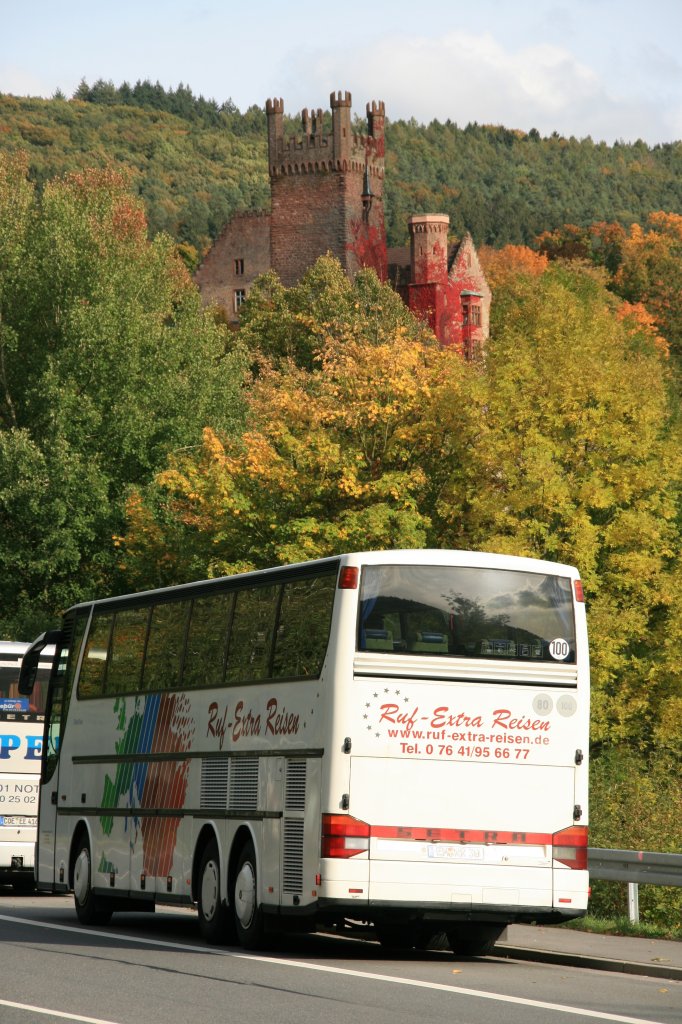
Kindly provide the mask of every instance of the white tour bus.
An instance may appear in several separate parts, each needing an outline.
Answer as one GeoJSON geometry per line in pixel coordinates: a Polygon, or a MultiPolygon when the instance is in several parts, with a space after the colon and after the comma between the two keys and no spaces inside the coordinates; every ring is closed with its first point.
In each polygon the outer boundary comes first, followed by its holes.
{"type": "Polygon", "coordinates": [[[114,910],[153,909],[156,903],[197,904],[201,931],[209,941],[235,941],[257,949],[267,931],[372,924],[379,941],[395,948],[424,947],[438,934],[458,953],[486,953],[509,922],[558,922],[585,914],[588,894],[587,831],[589,668],[583,592],[575,568],[524,558],[458,551],[406,550],[354,554],[82,604],[66,612],[60,634],[42,634],[25,658],[20,689],[29,693],[36,660],[46,642],[59,644],[48,695],[42,767],[37,882],[39,890],[74,891],[76,911],[82,923],[104,923],[114,910]]]}
{"type": "Polygon", "coordinates": [[[19,694],[18,685],[23,655],[30,648],[28,643],[0,641],[0,884],[11,884],[18,889],[29,889],[34,887],[34,854],[37,835],[39,781],[44,715],[44,700],[54,653],[53,647],[44,651],[38,669],[35,685],[30,699],[19,694]]]}

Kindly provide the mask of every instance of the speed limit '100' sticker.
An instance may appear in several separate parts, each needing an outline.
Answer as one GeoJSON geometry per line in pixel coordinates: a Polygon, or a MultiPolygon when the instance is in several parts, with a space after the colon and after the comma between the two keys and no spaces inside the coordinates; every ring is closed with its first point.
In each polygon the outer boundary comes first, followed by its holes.
{"type": "Polygon", "coordinates": [[[552,658],[556,660],[565,660],[568,656],[570,652],[570,647],[568,642],[564,639],[560,638],[556,638],[549,643],[549,652],[552,658]]]}

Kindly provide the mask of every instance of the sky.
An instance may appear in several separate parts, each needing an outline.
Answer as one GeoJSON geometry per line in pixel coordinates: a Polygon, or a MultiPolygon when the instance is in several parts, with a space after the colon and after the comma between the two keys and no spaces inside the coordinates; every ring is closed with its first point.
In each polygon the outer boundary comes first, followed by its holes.
{"type": "Polygon", "coordinates": [[[147,79],[172,89],[183,83],[196,94],[221,103],[231,99],[242,112],[272,97],[283,97],[285,112],[294,115],[306,107],[328,109],[331,91],[351,91],[354,114],[364,115],[367,101],[384,100],[388,119],[453,121],[462,127],[473,121],[516,129],[613,142],[643,140],[651,145],[682,139],[682,0],[476,0],[466,4],[460,0],[339,0],[327,4],[314,0],[111,0],[0,0],[0,93],[49,97],[59,89],[69,98],[83,79],[133,83],[147,79]]]}

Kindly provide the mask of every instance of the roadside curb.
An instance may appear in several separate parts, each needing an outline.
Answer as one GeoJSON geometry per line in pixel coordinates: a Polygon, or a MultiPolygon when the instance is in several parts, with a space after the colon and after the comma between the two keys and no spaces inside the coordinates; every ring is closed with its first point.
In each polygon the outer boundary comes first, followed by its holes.
{"type": "Polygon", "coordinates": [[[636,962],[605,958],[591,955],[513,946],[499,943],[495,947],[492,955],[507,959],[514,959],[582,968],[590,968],[596,970],[668,979],[682,982],[682,967],[657,963],[636,962]]]}

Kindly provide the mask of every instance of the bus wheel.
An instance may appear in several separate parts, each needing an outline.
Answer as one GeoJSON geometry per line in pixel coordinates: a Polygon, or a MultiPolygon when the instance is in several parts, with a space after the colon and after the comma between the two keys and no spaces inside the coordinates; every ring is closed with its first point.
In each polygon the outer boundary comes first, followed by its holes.
{"type": "Polygon", "coordinates": [[[220,897],[220,860],[218,846],[213,838],[204,849],[199,870],[198,911],[200,930],[204,938],[211,944],[227,943],[234,940],[234,930],[229,913],[220,897]]]}
{"type": "Polygon", "coordinates": [[[253,843],[249,840],[242,850],[237,863],[232,902],[238,940],[245,949],[259,949],[263,943],[264,933],[263,911],[258,903],[256,861],[253,843]]]}
{"type": "Polygon", "coordinates": [[[477,925],[463,924],[462,926],[449,928],[447,932],[448,941],[452,952],[456,955],[478,957],[492,954],[497,941],[505,929],[505,925],[477,925]]]}
{"type": "Polygon", "coordinates": [[[100,902],[92,891],[91,878],[91,857],[88,839],[84,836],[80,841],[74,865],[73,881],[74,897],[76,913],[79,920],[82,924],[89,925],[105,924],[110,921],[112,914],[111,909],[103,909],[100,902]]]}

